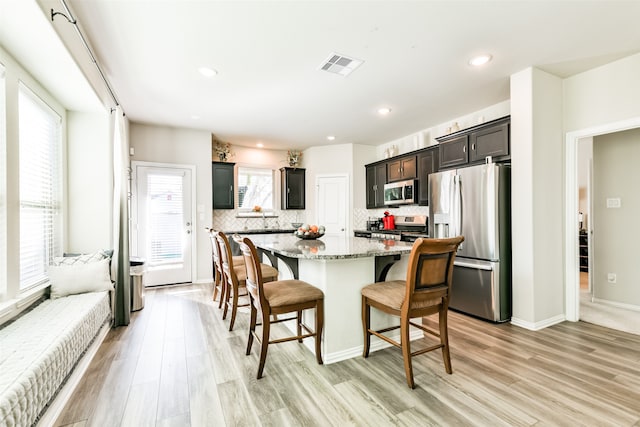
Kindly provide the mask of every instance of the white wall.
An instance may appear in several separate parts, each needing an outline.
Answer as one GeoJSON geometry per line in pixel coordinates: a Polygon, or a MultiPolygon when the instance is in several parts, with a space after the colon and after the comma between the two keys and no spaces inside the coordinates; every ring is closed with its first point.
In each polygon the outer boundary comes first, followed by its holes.
{"type": "Polygon", "coordinates": [[[445,122],[424,129],[420,131],[380,145],[376,147],[377,158],[368,163],[386,158],[385,151],[394,145],[398,151],[395,155],[414,151],[429,146],[439,144],[435,138],[452,133],[446,129],[452,127],[453,123],[457,123],[460,129],[465,129],[481,123],[504,117],[510,115],[510,100],[506,100],[501,102],[476,111],[453,118],[445,122]]]}
{"type": "Polygon", "coordinates": [[[113,211],[113,166],[112,119],[108,112],[100,113],[86,113],[70,112],[67,117],[68,131],[67,156],[67,213],[67,240],[65,246],[65,252],[91,252],[101,249],[112,249],[113,211]]]}
{"type": "MultiPolygon", "coordinates": [[[[335,145],[312,147],[304,151],[304,164],[306,168],[306,205],[307,217],[306,222],[313,223],[317,223],[315,202],[316,196],[316,189],[315,184],[317,175],[330,173],[345,174],[349,176],[349,182],[353,182],[354,171],[353,152],[353,144],[339,144],[335,145]]],[[[352,204],[353,202],[354,193],[351,191],[350,198],[352,204]]],[[[348,230],[352,230],[352,223],[348,225],[348,230]]],[[[357,173],[364,174],[364,168],[357,173]]],[[[352,206],[349,206],[349,212],[352,212],[352,206]]]]}
{"type": "MultiPolygon", "coordinates": [[[[563,117],[566,131],[581,137],[595,136],[608,132],[624,131],[637,126],[640,121],[640,85],[637,77],[640,73],[640,54],[636,54],[566,79],[564,83],[564,97],[565,109],[563,117]]],[[[569,259],[566,266],[568,307],[567,312],[572,319],[577,319],[578,301],[577,278],[573,272],[578,266],[569,259]]],[[[572,249],[575,245],[574,239],[568,235],[564,252],[573,256],[572,249]]],[[[571,181],[573,177],[572,158],[566,159],[567,180],[571,181]]],[[[594,239],[591,246],[594,253],[598,251],[598,240],[594,239]]],[[[573,202],[567,198],[567,208],[573,209],[573,202]]],[[[616,251],[622,256],[626,248],[620,247],[616,251]]],[[[636,222],[631,222],[625,227],[634,227],[636,222]]],[[[575,144],[574,139],[568,140],[568,144],[575,144]]],[[[568,151],[572,150],[574,145],[568,145],[568,151]]],[[[565,215],[571,215],[570,211],[565,215]]],[[[593,261],[597,262],[594,256],[593,261]]]]}
{"type": "Polygon", "coordinates": [[[640,84],[638,78],[640,74],[640,53],[571,77],[564,80],[564,127],[566,132],[579,130],[640,116],[640,84]]]}
{"type": "Polygon", "coordinates": [[[210,241],[204,227],[211,227],[212,209],[211,155],[211,137],[210,132],[135,123],[130,124],[130,147],[134,148],[136,154],[131,156],[131,160],[188,165],[194,165],[196,169],[195,179],[196,185],[196,198],[195,205],[201,207],[202,212],[195,211],[194,234],[196,238],[196,276],[193,281],[204,281],[211,280],[212,274],[210,241]]]}
{"type": "Polygon", "coordinates": [[[564,306],[562,226],[564,217],[563,180],[562,84],[562,79],[534,68],[529,68],[513,75],[511,79],[511,147],[512,169],[512,233],[513,309],[512,322],[531,329],[537,329],[564,319],[564,306]]]}
{"type": "Polygon", "coordinates": [[[594,171],[594,209],[593,238],[594,246],[593,263],[591,271],[593,283],[594,297],[599,300],[605,300],[624,305],[640,307],[640,249],[636,243],[640,240],[640,229],[637,225],[640,211],[640,193],[637,188],[640,181],[640,170],[637,163],[640,158],[640,128],[593,137],[594,171]],[[607,198],[619,198],[621,202],[620,208],[607,208],[607,198]],[[616,283],[608,283],[607,273],[616,273],[616,283]]]}

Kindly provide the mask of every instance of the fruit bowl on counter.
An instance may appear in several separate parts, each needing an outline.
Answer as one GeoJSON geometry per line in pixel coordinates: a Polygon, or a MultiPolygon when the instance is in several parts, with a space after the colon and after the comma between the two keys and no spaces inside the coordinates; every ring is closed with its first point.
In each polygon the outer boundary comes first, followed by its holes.
{"type": "Polygon", "coordinates": [[[309,225],[301,225],[293,234],[298,238],[306,240],[313,240],[323,236],[325,232],[325,226],[309,225]]]}

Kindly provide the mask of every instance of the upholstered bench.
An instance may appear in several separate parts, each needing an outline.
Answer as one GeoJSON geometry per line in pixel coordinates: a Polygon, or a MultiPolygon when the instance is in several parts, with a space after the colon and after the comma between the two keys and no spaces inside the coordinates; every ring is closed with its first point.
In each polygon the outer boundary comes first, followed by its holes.
{"type": "Polygon", "coordinates": [[[44,300],[12,321],[0,326],[0,426],[30,426],[37,422],[65,382],[87,349],[102,330],[102,337],[110,324],[112,313],[110,299],[111,283],[109,275],[109,259],[99,256],[89,259],[85,256],[74,259],[66,259],[49,268],[51,299],[44,300]]]}

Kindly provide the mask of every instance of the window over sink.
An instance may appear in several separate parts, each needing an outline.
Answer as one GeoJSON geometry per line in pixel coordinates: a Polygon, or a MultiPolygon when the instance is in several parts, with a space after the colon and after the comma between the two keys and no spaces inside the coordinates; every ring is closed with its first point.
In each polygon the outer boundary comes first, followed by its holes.
{"type": "Polygon", "coordinates": [[[264,168],[239,166],[237,174],[238,202],[237,206],[239,213],[260,212],[272,212],[274,208],[274,172],[272,169],[264,168]]]}

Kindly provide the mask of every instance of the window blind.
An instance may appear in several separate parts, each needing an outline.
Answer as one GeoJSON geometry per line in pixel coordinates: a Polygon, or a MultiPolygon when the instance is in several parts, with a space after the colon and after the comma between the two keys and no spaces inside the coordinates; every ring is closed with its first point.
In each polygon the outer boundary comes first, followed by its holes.
{"type": "Polygon", "coordinates": [[[20,191],[20,290],[44,282],[47,278],[47,267],[54,256],[60,254],[59,223],[60,219],[61,169],[60,155],[61,147],[61,117],[24,85],[20,83],[18,100],[19,108],[19,153],[20,163],[19,167],[20,191]]]}
{"type": "Polygon", "coordinates": [[[182,175],[158,174],[148,174],[147,191],[149,199],[148,221],[149,227],[149,239],[151,246],[149,251],[150,257],[149,262],[151,266],[170,263],[182,262],[184,257],[183,250],[184,244],[183,240],[184,220],[182,175]]]}

